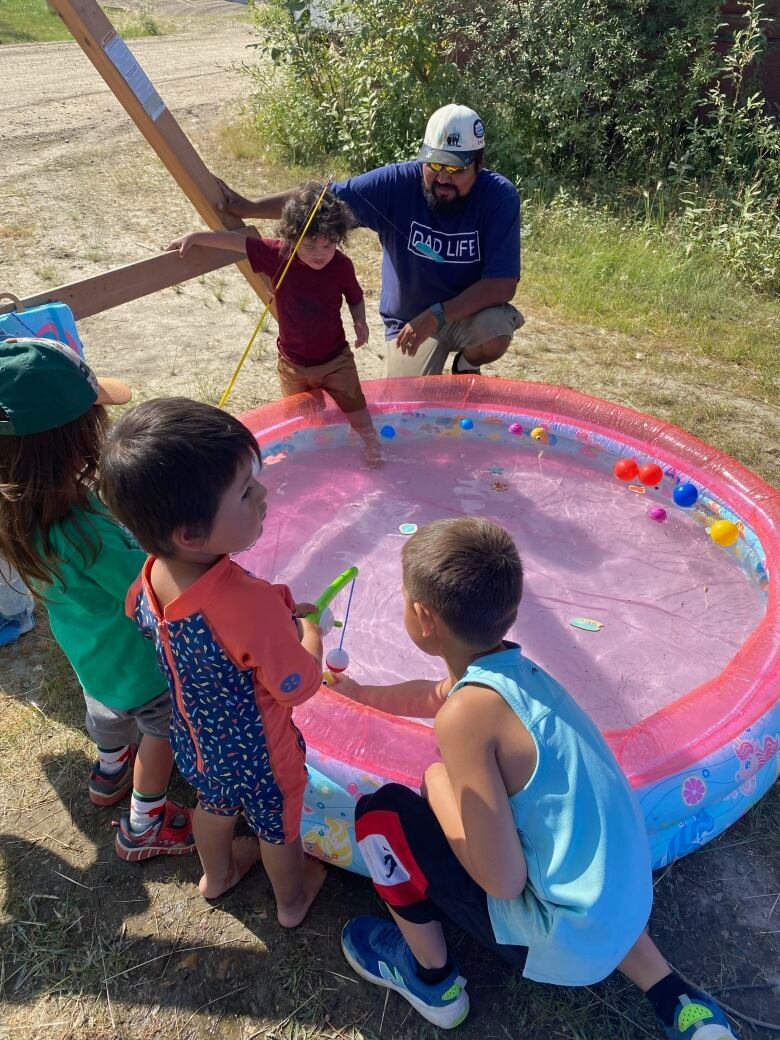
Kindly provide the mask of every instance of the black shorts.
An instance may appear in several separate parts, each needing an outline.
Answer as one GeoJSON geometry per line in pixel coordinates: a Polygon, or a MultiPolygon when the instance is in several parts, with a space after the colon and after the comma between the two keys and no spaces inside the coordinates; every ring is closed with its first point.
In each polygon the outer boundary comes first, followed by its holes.
{"type": "Polygon", "coordinates": [[[378,894],[398,916],[413,923],[423,924],[447,918],[469,935],[512,966],[521,967],[526,963],[527,947],[500,944],[496,941],[488,910],[487,895],[462,866],[450,846],[433,811],[425,800],[407,787],[397,784],[388,784],[374,793],[361,797],[356,806],[356,835],[378,894]]]}

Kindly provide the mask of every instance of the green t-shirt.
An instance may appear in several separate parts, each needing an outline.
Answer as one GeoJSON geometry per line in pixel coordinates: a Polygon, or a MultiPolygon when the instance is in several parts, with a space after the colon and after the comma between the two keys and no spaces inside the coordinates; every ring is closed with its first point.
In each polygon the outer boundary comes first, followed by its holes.
{"type": "Polygon", "coordinates": [[[53,634],[69,660],[86,692],[99,702],[121,710],[137,708],[163,693],[168,686],[159,668],[153,643],[143,637],[133,621],[125,615],[125,599],[130,586],[138,576],[146,557],[128,531],[112,517],[98,499],[93,497],[91,503],[96,512],[79,509],[50,529],[49,540],[56,557],[62,581],[37,589],[46,604],[53,634]],[[100,545],[96,557],[73,522],[73,517],[100,545]]]}

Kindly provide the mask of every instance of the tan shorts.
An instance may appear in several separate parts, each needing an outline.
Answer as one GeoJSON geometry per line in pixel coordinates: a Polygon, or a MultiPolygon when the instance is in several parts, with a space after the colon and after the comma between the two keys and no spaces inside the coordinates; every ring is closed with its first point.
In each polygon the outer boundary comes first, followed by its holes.
{"type": "Polygon", "coordinates": [[[283,396],[287,397],[303,392],[319,389],[325,390],[345,414],[366,408],[366,401],[361,388],[353,354],[349,347],[335,358],[323,364],[314,366],[297,366],[279,354],[277,367],[283,396]]]}
{"type": "Polygon", "coordinates": [[[479,345],[500,336],[510,336],[525,323],[523,316],[515,307],[508,303],[486,308],[468,317],[446,324],[442,330],[421,343],[414,356],[403,354],[394,339],[387,342],[387,377],[429,375],[442,373],[449,354],[479,345]]]}

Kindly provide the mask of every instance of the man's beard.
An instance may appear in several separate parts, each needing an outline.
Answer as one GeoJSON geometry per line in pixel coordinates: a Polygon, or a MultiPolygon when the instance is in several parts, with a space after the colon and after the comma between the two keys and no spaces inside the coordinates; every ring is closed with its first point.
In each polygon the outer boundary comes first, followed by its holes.
{"type": "Polygon", "coordinates": [[[437,215],[446,216],[454,215],[462,211],[465,207],[469,197],[457,194],[451,198],[443,198],[434,194],[433,190],[423,186],[423,190],[426,203],[431,212],[437,215]]]}

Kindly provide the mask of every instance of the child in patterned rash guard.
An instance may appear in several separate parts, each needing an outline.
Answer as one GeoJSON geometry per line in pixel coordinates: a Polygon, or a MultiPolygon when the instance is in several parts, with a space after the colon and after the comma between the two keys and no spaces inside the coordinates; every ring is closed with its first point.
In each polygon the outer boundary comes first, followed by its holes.
{"type": "Polygon", "coordinates": [[[312,610],[308,603],[297,608],[289,589],[249,575],[228,556],[249,546],[260,536],[266,511],[266,489],[259,483],[260,453],[252,434],[237,420],[219,409],[182,398],[149,401],[126,414],[111,433],[103,463],[102,488],[107,500],[150,555],[127,600],[127,611],[143,633],[155,641],[159,659],[173,691],[172,741],[177,767],[199,796],[192,827],[204,871],[199,890],[209,900],[223,895],[262,857],[276,896],[279,923],[292,928],[302,921],[324,880],[324,865],[304,855],[299,831],[306,780],[304,740],[292,721],[292,707],[311,697],[320,688],[322,644],[318,627],[295,616],[312,610]],[[234,839],[235,821],[240,813],[259,838],[234,839]]]}

